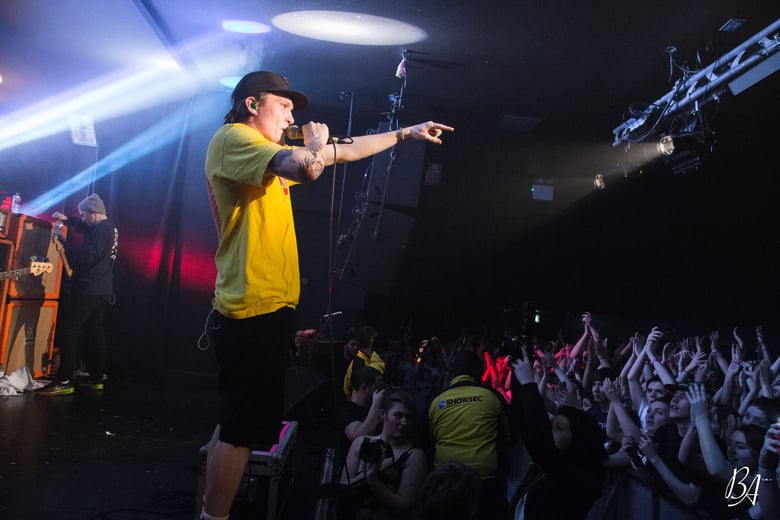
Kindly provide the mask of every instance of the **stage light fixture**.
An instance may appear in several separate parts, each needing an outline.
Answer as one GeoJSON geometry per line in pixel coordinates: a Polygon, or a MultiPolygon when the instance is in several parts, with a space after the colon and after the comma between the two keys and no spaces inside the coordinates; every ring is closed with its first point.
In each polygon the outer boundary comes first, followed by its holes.
{"type": "Polygon", "coordinates": [[[420,28],[404,22],[390,18],[361,13],[340,11],[314,10],[305,10],[283,13],[275,16],[270,23],[279,29],[300,36],[324,41],[356,45],[382,46],[391,45],[399,45],[418,42],[427,38],[427,33],[420,28]]]}
{"type": "MultiPolygon", "coordinates": [[[[701,108],[710,103],[719,102],[726,86],[735,96],[780,69],[780,18],[771,24],[715,60],[709,65],[698,70],[683,69],[683,76],[676,81],[672,89],[654,102],[646,104],[648,108],[641,112],[631,111],[632,116],[613,129],[614,140],[612,145],[617,147],[621,142],[632,143],[643,142],[655,134],[657,128],[668,128],[677,121],[694,116],[700,117],[701,108]]],[[[674,62],[671,56],[677,50],[671,45],[666,51],[670,54],[670,75],[673,71],[674,62]]],[[[736,22],[724,25],[721,30],[727,30],[736,26],[736,22]]]]}
{"type": "Polygon", "coordinates": [[[661,137],[660,141],[657,146],[659,152],[667,156],[671,155],[674,151],[675,147],[673,139],[671,135],[665,135],[661,137]]]}
{"type": "Polygon", "coordinates": [[[603,174],[597,174],[594,179],[593,183],[595,188],[602,190],[605,189],[606,184],[605,181],[603,174]]]}

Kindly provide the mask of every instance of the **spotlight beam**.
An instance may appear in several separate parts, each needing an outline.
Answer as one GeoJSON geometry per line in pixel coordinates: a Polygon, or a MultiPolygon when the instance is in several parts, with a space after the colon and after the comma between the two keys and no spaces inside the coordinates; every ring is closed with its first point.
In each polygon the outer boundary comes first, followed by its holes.
{"type": "MultiPolygon", "coordinates": [[[[210,76],[184,74],[180,69],[173,70],[156,65],[152,66],[129,68],[87,82],[80,86],[38,102],[0,118],[0,151],[28,142],[69,130],[69,116],[76,114],[88,114],[97,122],[155,106],[186,96],[203,85],[216,83],[216,78],[233,69],[236,63],[219,54],[208,60],[210,76]]],[[[189,52],[197,52],[205,54],[210,51],[219,51],[224,44],[224,36],[219,33],[215,33],[189,43],[185,46],[189,52]]]]}
{"type": "Polygon", "coordinates": [[[115,172],[155,151],[193,131],[213,122],[209,115],[199,111],[190,111],[189,102],[186,107],[181,108],[131,140],[92,166],[81,171],[71,178],[25,204],[25,212],[32,215],[41,214],[61,201],[97,180],[115,172]]]}

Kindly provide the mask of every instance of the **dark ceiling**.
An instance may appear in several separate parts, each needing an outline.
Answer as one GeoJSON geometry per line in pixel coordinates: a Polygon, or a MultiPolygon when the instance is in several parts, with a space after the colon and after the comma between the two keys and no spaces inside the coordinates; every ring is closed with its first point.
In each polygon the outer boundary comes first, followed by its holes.
{"type": "Polygon", "coordinates": [[[399,46],[353,46],[312,40],[280,31],[242,37],[224,36],[224,44],[246,54],[244,69],[261,68],[283,72],[295,87],[307,92],[315,105],[344,110],[341,92],[356,92],[356,100],[368,110],[383,109],[388,93],[398,92],[400,82],[393,76],[404,48],[410,50],[404,119],[428,117],[451,121],[462,131],[474,131],[475,124],[489,134],[505,113],[541,119],[539,130],[553,136],[570,133],[608,139],[630,103],[654,100],[670,88],[666,47],[676,46],[678,62],[694,66],[697,52],[704,65],[775,20],[780,11],[776,2],[679,1],[668,7],[652,2],[542,1],[487,0],[480,2],[393,0],[289,1],[267,0],[194,0],[183,3],[171,0],[6,0],[1,7],[0,58],[6,80],[0,92],[0,109],[4,113],[115,71],[162,47],[175,53],[193,76],[210,73],[197,50],[188,50],[185,46],[218,30],[221,19],[248,18],[270,25],[274,15],[287,11],[329,9],[391,17],[420,27],[429,35],[423,41],[399,46]],[[717,31],[730,18],[747,20],[734,34],[717,31]]]}
{"type": "MultiPolygon", "coordinates": [[[[394,75],[404,50],[408,50],[407,79],[400,119],[405,124],[431,118],[457,127],[444,146],[431,151],[431,159],[443,166],[441,185],[423,190],[407,261],[429,265],[413,275],[402,274],[402,293],[431,281],[422,298],[433,299],[463,283],[471,298],[500,301],[514,299],[503,292],[528,293],[517,297],[580,306],[598,300],[606,312],[621,310],[621,299],[638,299],[624,288],[635,284],[639,293],[655,286],[648,279],[657,267],[665,277],[677,272],[663,257],[678,252],[718,256],[728,242],[688,251],[685,244],[709,226],[703,201],[691,202],[690,193],[703,193],[695,180],[650,180],[648,188],[624,187],[616,194],[583,195],[595,173],[613,170],[620,161],[621,147],[612,147],[612,130],[626,118],[630,106],[652,102],[667,92],[681,73],[678,67],[670,71],[668,48],[674,46],[676,65],[694,68],[708,64],[778,18],[780,5],[772,0],[753,2],[698,1],[654,2],[574,0],[461,2],[449,0],[189,0],[4,0],[0,6],[0,117],[119,70],[145,54],[172,51],[201,91],[217,88],[201,78],[209,76],[208,66],[189,44],[218,31],[220,19],[250,18],[270,25],[274,15],[295,10],[329,9],[391,17],[423,28],[428,38],[408,45],[362,47],[311,40],[276,30],[256,36],[223,36],[223,44],[244,56],[238,75],[253,69],[275,70],[287,76],[294,88],[307,92],[313,104],[298,119],[323,118],[336,134],[366,132],[389,111],[388,95],[398,93],[402,82],[394,75]],[[530,200],[529,187],[536,177],[555,181],[556,201],[549,204],[530,200]],[[628,248],[661,259],[660,264],[637,264],[631,277],[615,258],[628,248]],[[680,204],[657,198],[668,186],[675,182],[680,204]],[[736,32],[718,31],[732,17],[746,20],[736,32]],[[656,227],[651,221],[656,212],[666,215],[656,227]],[[659,249],[651,251],[646,244],[658,239],[659,249]]],[[[769,134],[766,144],[776,141],[778,75],[774,75],[740,96],[723,98],[711,120],[723,149],[727,138],[744,145],[746,133],[769,134]]],[[[722,200],[728,188],[708,194],[710,206],[726,209],[745,203],[722,200]]],[[[766,204],[743,213],[766,225],[766,204]]],[[[770,159],[766,155],[748,166],[757,170],[770,159]]],[[[713,274],[722,272],[720,263],[709,266],[713,274]]],[[[720,230],[742,233],[719,222],[720,230]]],[[[692,268],[687,257],[680,269],[692,268]]],[[[703,274],[695,283],[707,284],[703,274]]]]}

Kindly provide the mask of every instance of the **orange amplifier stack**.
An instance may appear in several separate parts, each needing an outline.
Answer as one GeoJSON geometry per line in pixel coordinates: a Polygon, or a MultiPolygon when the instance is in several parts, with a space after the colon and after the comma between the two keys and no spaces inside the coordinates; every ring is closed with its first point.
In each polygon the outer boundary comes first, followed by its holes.
{"type": "Polygon", "coordinates": [[[15,214],[0,210],[3,214],[0,219],[4,224],[0,234],[0,360],[6,372],[10,373],[26,364],[34,377],[41,377],[50,373],[58,305],[62,275],[61,260],[52,236],[53,223],[23,214],[15,214]]]}

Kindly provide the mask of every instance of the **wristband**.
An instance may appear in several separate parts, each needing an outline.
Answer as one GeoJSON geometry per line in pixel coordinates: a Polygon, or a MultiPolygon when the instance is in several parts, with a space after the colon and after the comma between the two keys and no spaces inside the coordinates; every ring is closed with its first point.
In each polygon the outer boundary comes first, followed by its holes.
{"type": "Polygon", "coordinates": [[[403,128],[401,128],[396,131],[396,138],[397,142],[399,142],[404,141],[405,137],[403,128]]]}

